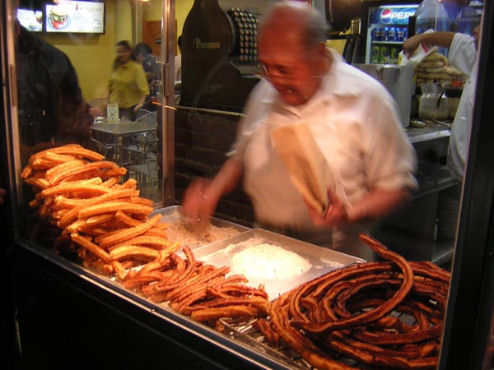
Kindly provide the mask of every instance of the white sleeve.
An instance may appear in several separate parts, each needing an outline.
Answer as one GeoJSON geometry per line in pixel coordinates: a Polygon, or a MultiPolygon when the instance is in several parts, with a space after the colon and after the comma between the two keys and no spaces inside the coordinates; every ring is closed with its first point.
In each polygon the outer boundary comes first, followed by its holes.
{"type": "Polygon", "coordinates": [[[249,96],[244,111],[244,115],[241,119],[237,131],[236,138],[230,150],[227,154],[227,156],[243,162],[245,151],[252,133],[259,121],[266,113],[266,109],[264,101],[269,94],[271,88],[268,82],[261,80],[255,87],[249,96]]]}
{"type": "Polygon", "coordinates": [[[457,68],[470,77],[474,67],[477,53],[475,45],[475,39],[468,35],[459,33],[455,33],[451,44],[449,49],[448,56],[448,62],[457,68]]]}
{"type": "Polygon", "coordinates": [[[371,122],[365,126],[365,131],[366,145],[364,149],[366,176],[367,174],[367,185],[369,189],[377,188],[384,189],[399,189],[407,187],[413,189],[417,187],[417,183],[413,175],[416,167],[416,155],[413,147],[406,136],[402,127],[399,122],[398,115],[391,97],[387,96],[385,98],[381,97],[375,104],[376,109],[372,114],[371,122]]]}

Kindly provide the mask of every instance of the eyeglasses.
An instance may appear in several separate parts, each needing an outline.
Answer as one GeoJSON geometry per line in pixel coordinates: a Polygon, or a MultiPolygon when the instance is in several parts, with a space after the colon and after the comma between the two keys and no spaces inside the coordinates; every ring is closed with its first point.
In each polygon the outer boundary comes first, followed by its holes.
{"type": "Polygon", "coordinates": [[[297,67],[295,66],[292,67],[280,66],[267,67],[264,63],[258,62],[257,67],[260,75],[268,80],[276,78],[287,80],[293,79],[296,75],[297,71],[297,67]]]}

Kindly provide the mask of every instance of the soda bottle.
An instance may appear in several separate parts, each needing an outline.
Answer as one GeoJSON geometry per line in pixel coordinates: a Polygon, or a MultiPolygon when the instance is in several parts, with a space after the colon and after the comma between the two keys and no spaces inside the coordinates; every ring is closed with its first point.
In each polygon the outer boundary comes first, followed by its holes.
{"type": "Polygon", "coordinates": [[[399,48],[395,47],[390,47],[389,58],[389,63],[392,64],[398,64],[398,62],[399,48]]]}
{"type": "Polygon", "coordinates": [[[371,32],[371,41],[378,41],[377,38],[377,28],[373,28],[371,32]]]}
{"type": "Polygon", "coordinates": [[[380,52],[379,59],[379,63],[384,64],[388,64],[389,62],[389,50],[388,46],[384,45],[382,46],[380,46],[380,52]]]}
{"type": "Polygon", "coordinates": [[[378,64],[380,61],[380,47],[377,45],[373,45],[371,49],[371,58],[370,62],[374,64],[378,64]]]}
{"type": "Polygon", "coordinates": [[[375,30],[375,37],[374,41],[382,41],[382,29],[379,27],[377,27],[373,30],[375,30]]]}
{"type": "Polygon", "coordinates": [[[405,41],[404,40],[404,29],[401,27],[400,27],[396,29],[396,41],[401,42],[405,41]]]}
{"type": "Polygon", "coordinates": [[[384,27],[383,31],[382,40],[383,41],[388,41],[388,37],[389,31],[388,27],[384,27]]]}
{"type": "Polygon", "coordinates": [[[387,41],[396,41],[396,29],[393,27],[389,27],[388,30],[388,34],[387,41]]]}

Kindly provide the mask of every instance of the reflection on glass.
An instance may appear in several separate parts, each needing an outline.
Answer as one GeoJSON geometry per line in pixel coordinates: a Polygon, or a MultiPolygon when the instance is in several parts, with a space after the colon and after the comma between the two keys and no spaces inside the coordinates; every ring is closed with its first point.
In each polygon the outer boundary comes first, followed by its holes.
{"type": "Polygon", "coordinates": [[[489,334],[487,342],[485,355],[484,362],[482,369],[484,370],[493,369],[494,367],[494,314],[493,312],[493,317],[491,318],[491,322],[489,334]]]}
{"type": "MultiPolygon", "coordinates": [[[[66,25],[57,24],[59,32],[55,33],[42,32],[33,33],[28,21],[37,20],[41,23],[54,20],[52,6],[50,19],[43,9],[34,8],[37,3],[21,2],[24,8],[17,10],[16,35],[17,51],[16,60],[17,76],[19,136],[22,166],[26,165],[28,158],[41,150],[66,144],[78,144],[102,154],[104,159],[126,168],[128,172],[119,179],[122,183],[129,179],[137,179],[140,196],[158,202],[162,201],[162,192],[158,179],[160,150],[157,130],[162,86],[161,79],[161,2],[155,1],[144,9],[141,3],[119,1],[93,4],[88,3],[83,10],[77,2],[71,3],[79,13],[67,18],[57,16],[56,21],[67,21],[66,25]],[[91,24],[98,23],[96,28],[71,30],[76,24],[76,18],[82,14],[98,16],[91,24]],[[108,45],[115,45],[117,56],[108,53],[108,45]],[[130,39],[128,43],[116,44],[123,39],[130,39]],[[134,79],[135,71],[140,72],[139,79],[134,79]],[[138,18],[133,17],[132,9],[139,14],[138,18]],[[142,44],[147,46],[142,53],[142,44]]],[[[33,215],[25,228],[32,239],[51,247],[58,234],[56,228],[46,224],[33,215]]],[[[26,204],[35,196],[29,186],[24,186],[24,197],[26,204]]],[[[26,215],[32,214],[31,210],[26,210],[26,215]]]]}

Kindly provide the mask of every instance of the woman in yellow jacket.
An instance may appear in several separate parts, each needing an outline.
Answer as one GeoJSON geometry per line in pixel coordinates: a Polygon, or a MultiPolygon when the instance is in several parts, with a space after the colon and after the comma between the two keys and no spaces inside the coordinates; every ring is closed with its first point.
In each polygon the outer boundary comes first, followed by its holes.
{"type": "Polygon", "coordinates": [[[116,56],[109,82],[109,103],[117,103],[119,107],[119,115],[121,119],[126,119],[135,120],[137,111],[143,106],[147,95],[149,95],[149,89],[145,73],[141,64],[135,61],[130,44],[126,41],[119,41],[116,45],[116,56]]]}

